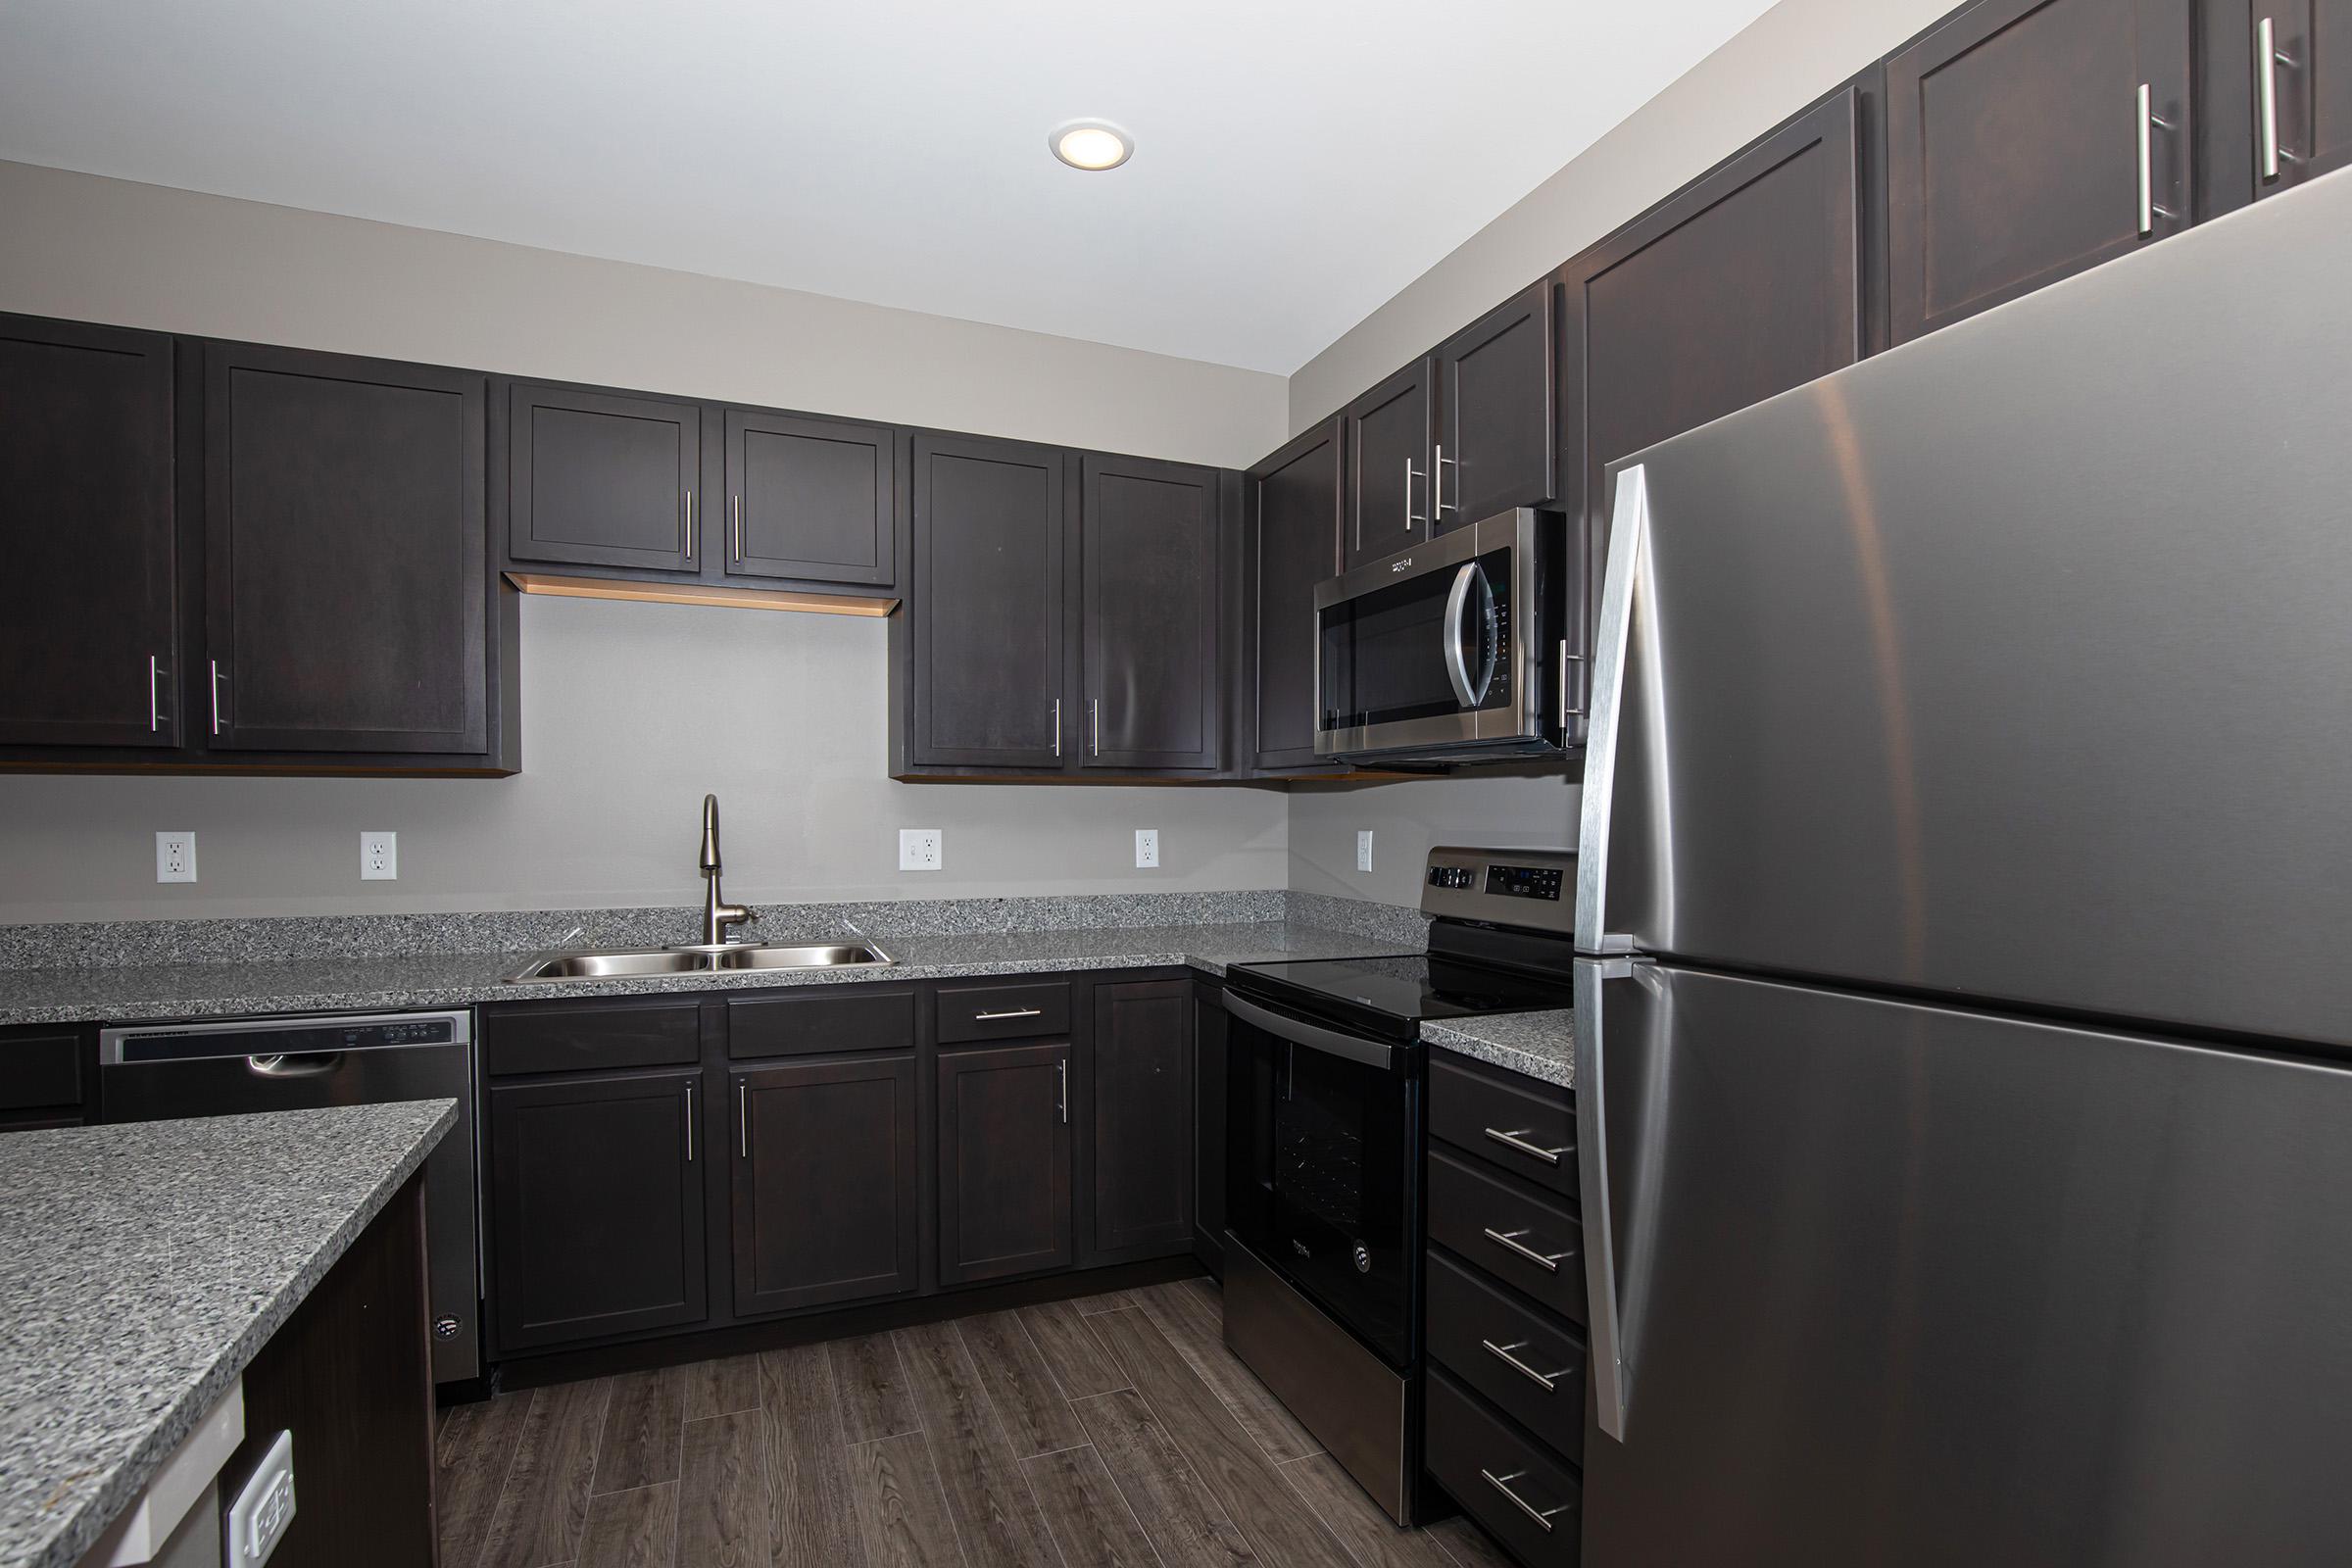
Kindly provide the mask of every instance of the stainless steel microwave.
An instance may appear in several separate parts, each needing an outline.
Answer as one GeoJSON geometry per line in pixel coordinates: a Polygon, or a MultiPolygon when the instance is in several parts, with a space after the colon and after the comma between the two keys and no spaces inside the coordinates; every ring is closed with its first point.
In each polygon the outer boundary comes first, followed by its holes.
{"type": "Polygon", "coordinates": [[[1317,757],[1436,761],[1498,760],[1563,751],[1572,738],[1573,620],[1566,598],[1566,521],[1561,515],[1520,508],[1463,526],[1322,583],[1316,588],[1315,750],[1317,757]]]}

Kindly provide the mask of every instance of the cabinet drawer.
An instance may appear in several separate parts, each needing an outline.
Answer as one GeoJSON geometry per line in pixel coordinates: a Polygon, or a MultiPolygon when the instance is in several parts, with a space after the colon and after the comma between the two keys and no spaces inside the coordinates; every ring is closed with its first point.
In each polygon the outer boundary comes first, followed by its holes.
{"type": "Polygon", "coordinates": [[[1494,1176],[1433,1147],[1428,1155],[1428,1205],[1430,1238],[1547,1308],[1582,1324],[1587,1320],[1581,1245],[1581,1226],[1576,1217],[1494,1176]]]}
{"type": "Polygon", "coordinates": [[[549,1073],[649,1066],[693,1064],[700,1059],[700,1007],[693,1002],[653,1005],[610,1004],[546,1007],[517,1012],[490,1011],[483,1018],[482,1047],[485,1071],[492,1076],[549,1073]]]}
{"type": "Polygon", "coordinates": [[[74,1033],[65,1032],[53,1034],[31,1034],[0,1039],[0,1113],[59,1107],[78,1108],[82,1096],[80,1081],[80,1041],[74,1033]]]}
{"type": "Polygon", "coordinates": [[[1581,1457],[1586,1351],[1584,1341],[1558,1319],[1535,1310],[1445,1255],[1432,1252],[1427,1261],[1427,1334],[1430,1356],[1572,1461],[1581,1457]]]}
{"type": "Polygon", "coordinates": [[[1521,1076],[1446,1060],[1443,1052],[1432,1051],[1429,1066],[1428,1101],[1430,1134],[1564,1197],[1576,1197],[1577,1173],[1573,1102],[1568,1093],[1521,1076]]]}
{"type": "Polygon", "coordinates": [[[728,1001],[728,1055],[736,1059],[911,1049],[915,1036],[915,993],[909,989],[855,987],[814,988],[789,996],[728,1001]]]}
{"type": "Polygon", "coordinates": [[[1427,1382],[1426,1467],[1468,1513],[1529,1568],[1568,1568],[1580,1559],[1581,1489],[1576,1473],[1501,1420],[1445,1373],[1433,1370],[1427,1382]]]}
{"type": "Polygon", "coordinates": [[[942,1045],[1068,1034],[1070,1024],[1070,985],[1065,979],[1047,982],[940,987],[936,994],[938,1042],[942,1045]]]}

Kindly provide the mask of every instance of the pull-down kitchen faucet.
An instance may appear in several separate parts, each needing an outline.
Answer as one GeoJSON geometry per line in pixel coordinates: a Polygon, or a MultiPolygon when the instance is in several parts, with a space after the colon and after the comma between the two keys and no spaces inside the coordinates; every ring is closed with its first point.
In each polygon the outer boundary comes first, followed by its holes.
{"type": "Polygon", "coordinates": [[[715,948],[726,943],[725,927],[754,920],[758,911],[746,906],[729,905],[723,902],[720,879],[721,867],[717,802],[714,794],[707,794],[703,806],[702,836],[699,863],[707,887],[702,939],[703,945],[715,948]]]}

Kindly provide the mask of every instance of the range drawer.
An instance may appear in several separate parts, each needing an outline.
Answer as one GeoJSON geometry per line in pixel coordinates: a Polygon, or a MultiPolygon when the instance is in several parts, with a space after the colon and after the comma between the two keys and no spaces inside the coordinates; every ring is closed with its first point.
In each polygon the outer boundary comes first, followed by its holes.
{"type": "Polygon", "coordinates": [[[1427,1380],[1426,1467],[1467,1512],[1529,1568],[1570,1568],[1580,1560],[1581,1488],[1577,1473],[1501,1420],[1445,1373],[1434,1369],[1427,1380]]]}
{"type": "Polygon", "coordinates": [[[1553,1311],[1582,1324],[1587,1320],[1580,1225],[1576,1217],[1516,1185],[1434,1146],[1428,1152],[1428,1214],[1431,1239],[1553,1311]]]}
{"type": "Polygon", "coordinates": [[[516,1009],[485,1009],[481,1017],[481,1048],[485,1071],[492,1076],[568,1072],[696,1063],[700,1056],[700,1005],[694,1002],[646,1004],[595,1001],[581,1005],[529,1005],[516,1009]]]}
{"type": "Polygon", "coordinates": [[[1070,1026],[1070,983],[1065,980],[939,987],[936,994],[938,1043],[945,1045],[1068,1034],[1070,1026]]]}
{"type": "Polygon", "coordinates": [[[1442,1253],[1430,1253],[1427,1271],[1427,1344],[1432,1357],[1570,1460],[1581,1459],[1586,1351],[1584,1341],[1561,1321],[1536,1310],[1442,1253]]]}
{"type": "Polygon", "coordinates": [[[915,993],[906,987],[818,986],[785,996],[730,1000],[726,1005],[729,1056],[736,1059],[911,1049],[915,1041],[915,993]]]}
{"type": "Polygon", "coordinates": [[[1447,1059],[1444,1051],[1431,1051],[1428,1077],[1428,1114],[1431,1135],[1571,1200],[1578,1194],[1574,1103],[1568,1092],[1514,1074],[1447,1059]]]}

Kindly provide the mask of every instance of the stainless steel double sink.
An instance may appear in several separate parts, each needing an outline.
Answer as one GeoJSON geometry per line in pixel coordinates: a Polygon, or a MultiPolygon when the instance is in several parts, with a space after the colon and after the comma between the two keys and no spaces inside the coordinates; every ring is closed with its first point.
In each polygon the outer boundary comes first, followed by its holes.
{"type": "Polygon", "coordinates": [[[898,961],[874,945],[860,942],[829,944],[735,944],[650,949],[570,951],[546,955],[502,977],[505,983],[608,978],[638,978],[676,975],[828,968],[887,967],[898,961]]]}

